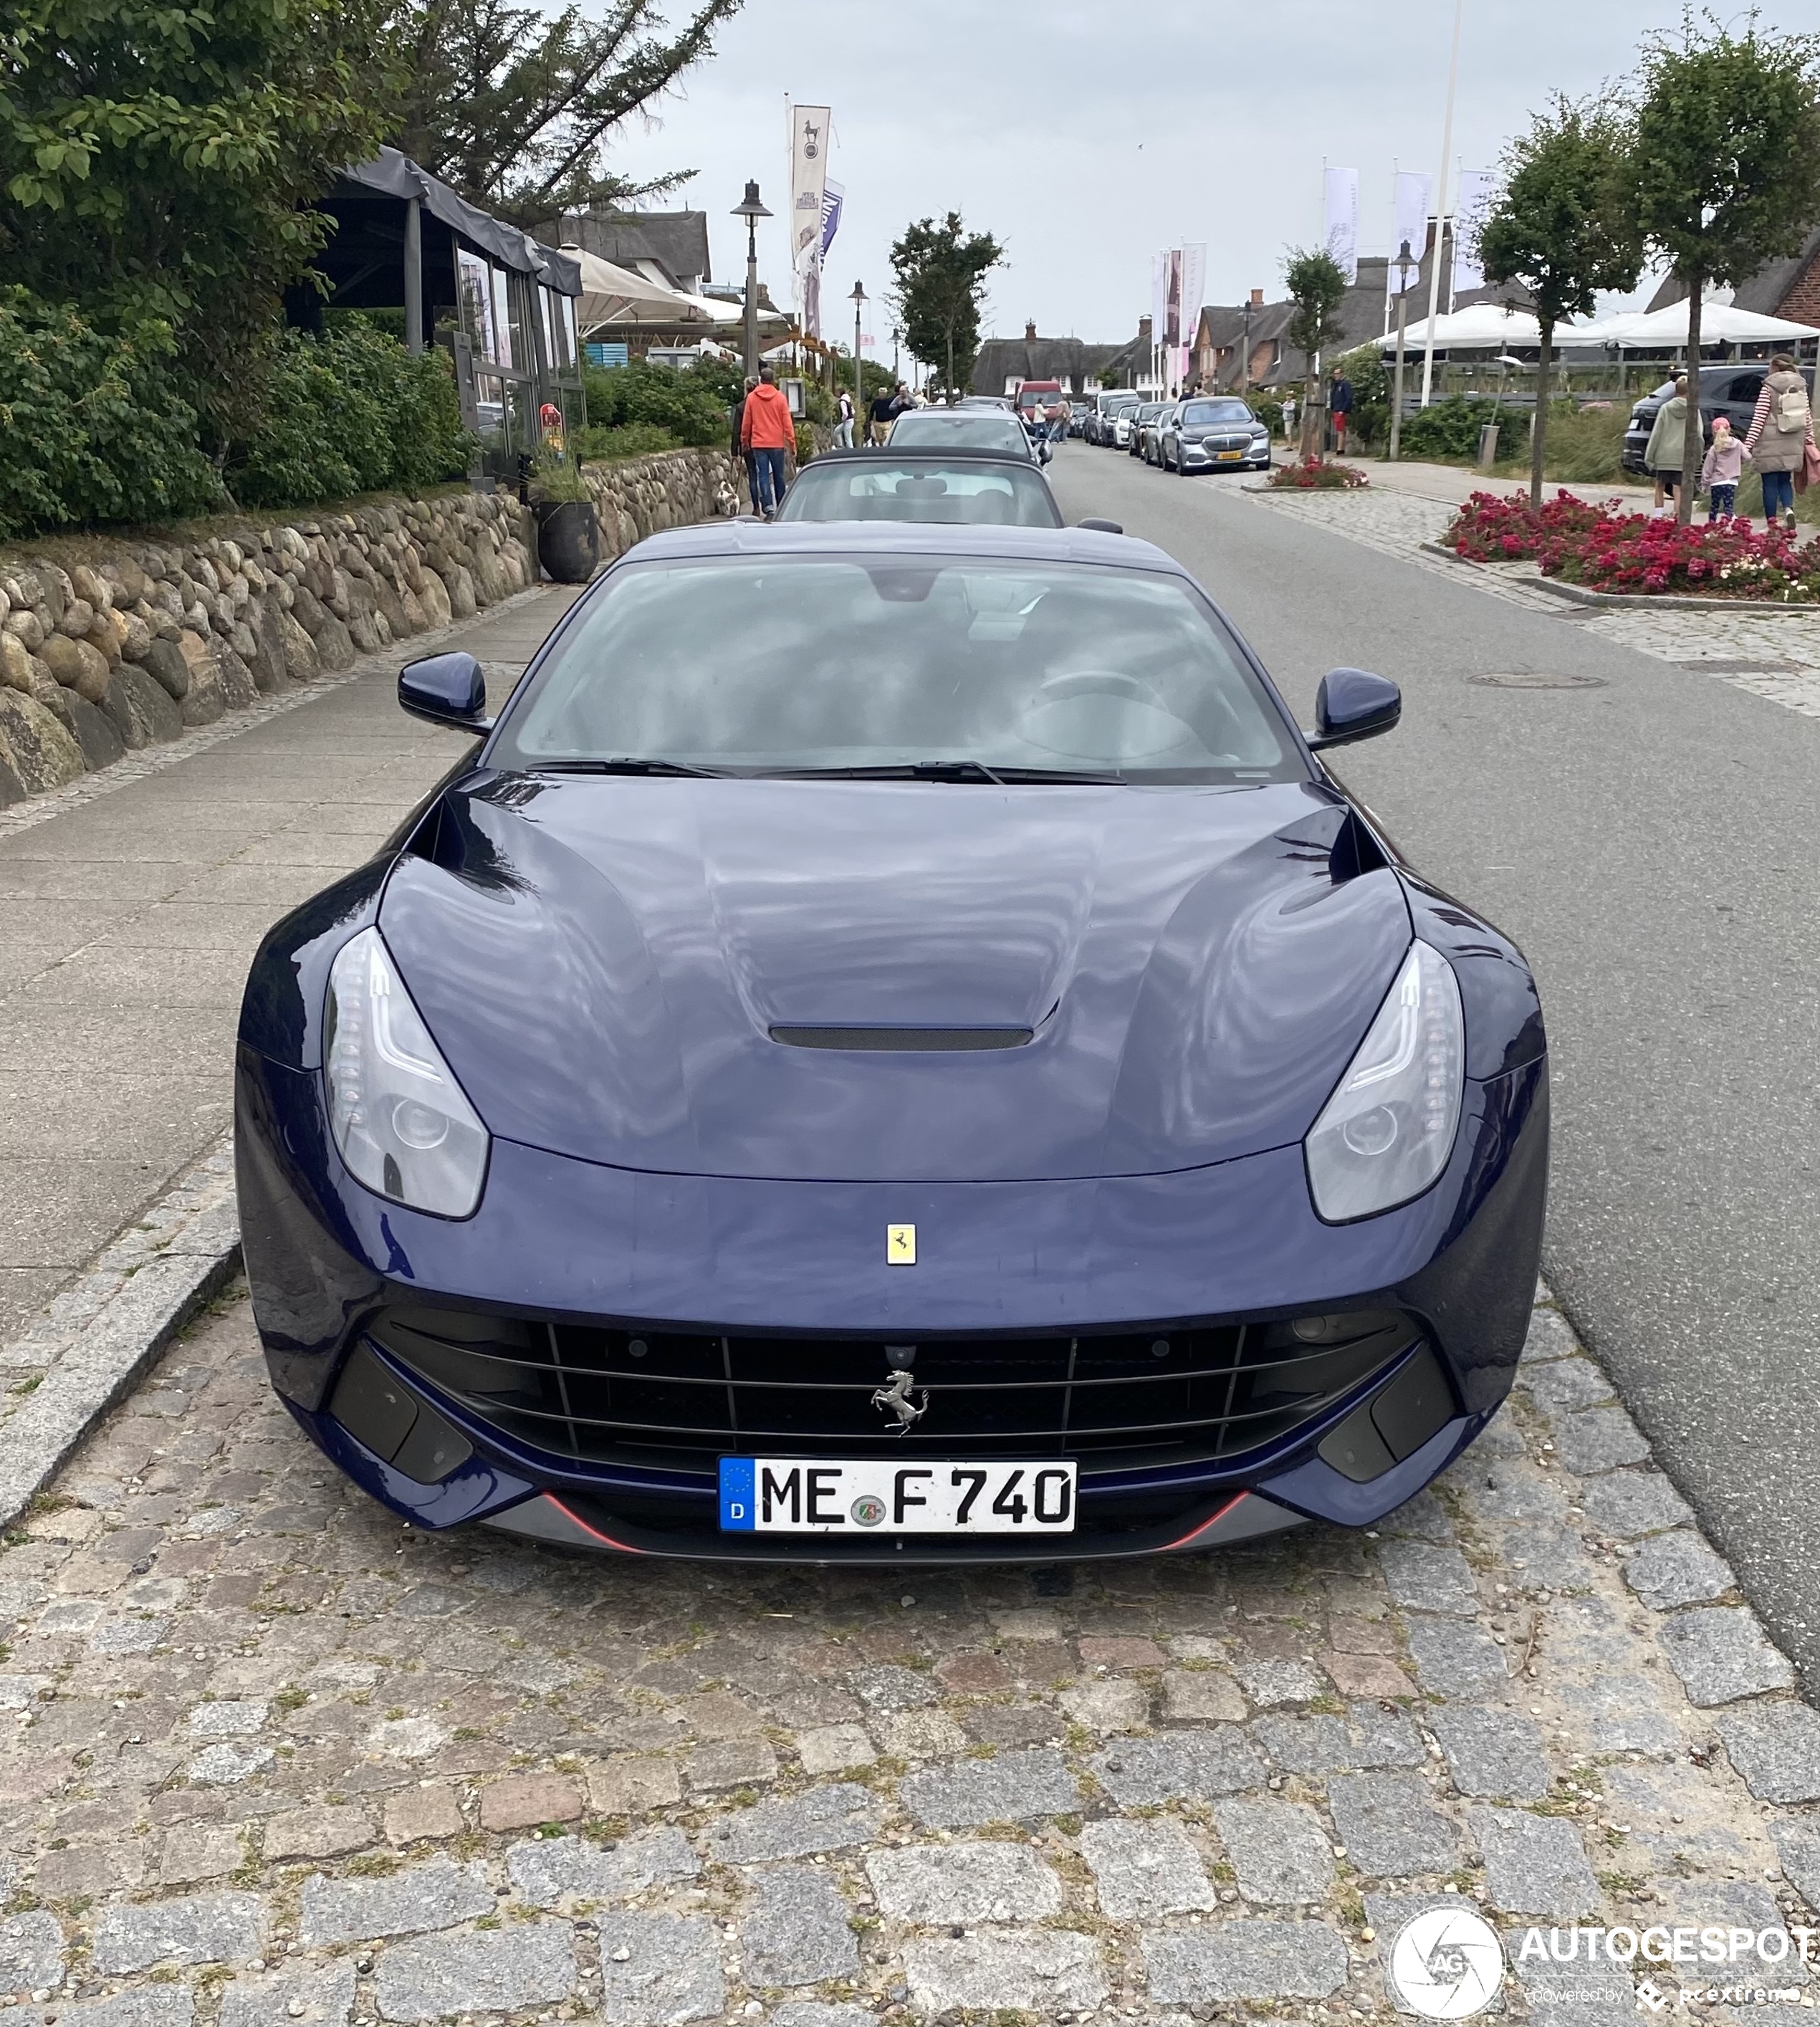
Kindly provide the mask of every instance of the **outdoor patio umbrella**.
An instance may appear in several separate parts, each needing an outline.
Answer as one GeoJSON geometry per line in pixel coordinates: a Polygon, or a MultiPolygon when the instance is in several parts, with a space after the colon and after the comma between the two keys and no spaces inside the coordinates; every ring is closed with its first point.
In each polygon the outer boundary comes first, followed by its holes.
{"type": "Polygon", "coordinates": [[[583,290],[576,304],[577,325],[582,338],[613,322],[659,318],[677,323],[703,320],[704,301],[652,281],[633,270],[618,266],[570,242],[559,249],[579,262],[583,290]]]}
{"type": "MultiPolygon", "coordinates": [[[[1563,335],[1562,342],[1576,345],[1602,345],[1626,349],[1685,346],[1688,337],[1689,305],[1685,300],[1656,312],[1624,314],[1563,335]]],[[[1820,334],[1816,327],[1709,301],[1702,305],[1701,345],[1770,342],[1820,334]]]]}
{"type": "MultiPolygon", "coordinates": [[[[1435,319],[1434,343],[1438,350],[1491,350],[1540,345],[1540,329],[1534,316],[1495,303],[1481,303],[1435,319]]],[[[1429,323],[1427,319],[1407,327],[1405,337],[1405,353],[1419,353],[1427,345],[1429,323]]],[[[1385,351],[1394,351],[1394,334],[1381,341],[1385,351]]]]}

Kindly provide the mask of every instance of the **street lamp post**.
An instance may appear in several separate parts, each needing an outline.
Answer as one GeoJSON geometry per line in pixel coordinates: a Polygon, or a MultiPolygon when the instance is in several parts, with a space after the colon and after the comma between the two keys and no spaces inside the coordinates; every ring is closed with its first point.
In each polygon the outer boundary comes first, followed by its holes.
{"type": "Polygon", "coordinates": [[[1394,391],[1388,452],[1390,462],[1399,459],[1401,422],[1403,410],[1407,301],[1409,270],[1416,265],[1408,239],[1403,241],[1395,264],[1399,279],[1394,391]]]}
{"type": "Polygon", "coordinates": [[[862,318],[863,306],[868,300],[861,282],[856,280],[851,297],[855,307],[855,442],[862,443],[866,441],[869,433],[865,415],[862,364],[862,318]]]}
{"type": "Polygon", "coordinates": [[[733,215],[745,218],[748,229],[748,248],[744,309],[744,374],[748,379],[756,378],[758,371],[758,269],[755,242],[756,220],[773,216],[761,201],[757,181],[748,180],[743,204],[733,209],[733,215]]]}

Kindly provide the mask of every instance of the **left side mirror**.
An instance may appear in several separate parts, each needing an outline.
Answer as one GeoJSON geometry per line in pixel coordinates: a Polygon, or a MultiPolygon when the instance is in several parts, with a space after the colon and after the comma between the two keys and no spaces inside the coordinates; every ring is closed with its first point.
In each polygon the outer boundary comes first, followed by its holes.
{"type": "Polygon", "coordinates": [[[455,651],[415,662],[400,670],[397,697],[401,707],[412,714],[441,726],[478,734],[491,730],[493,721],[485,717],[486,695],[485,678],[480,663],[471,653],[455,651]]]}
{"type": "Polygon", "coordinates": [[[1359,741],[1394,729],[1400,720],[1401,701],[1398,685],[1378,674],[1353,668],[1338,668],[1323,676],[1316,693],[1315,732],[1305,735],[1309,748],[1316,751],[1359,741]]]}

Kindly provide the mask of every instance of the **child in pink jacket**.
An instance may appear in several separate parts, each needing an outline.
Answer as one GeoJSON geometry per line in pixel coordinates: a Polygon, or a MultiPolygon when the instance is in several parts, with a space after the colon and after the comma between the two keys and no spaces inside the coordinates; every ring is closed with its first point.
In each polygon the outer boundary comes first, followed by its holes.
{"type": "Polygon", "coordinates": [[[1709,493],[1708,522],[1729,521],[1733,517],[1737,486],[1745,453],[1744,445],[1735,438],[1729,419],[1722,415],[1714,418],[1712,439],[1702,466],[1700,486],[1709,493]]]}

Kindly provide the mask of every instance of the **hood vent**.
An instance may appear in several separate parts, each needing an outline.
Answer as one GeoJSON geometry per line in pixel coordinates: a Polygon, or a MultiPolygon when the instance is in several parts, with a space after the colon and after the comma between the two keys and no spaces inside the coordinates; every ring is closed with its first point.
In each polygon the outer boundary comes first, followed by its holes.
{"type": "Polygon", "coordinates": [[[1027,1028],[965,1028],[773,1025],[768,1030],[773,1041],[791,1047],[829,1050],[882,1052],[959,1052],[999,1050],[1024,1046],[1031,1041],[1035,1030],[1027,1028]]]}

